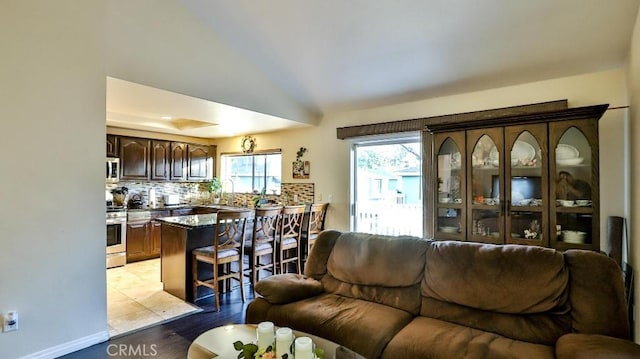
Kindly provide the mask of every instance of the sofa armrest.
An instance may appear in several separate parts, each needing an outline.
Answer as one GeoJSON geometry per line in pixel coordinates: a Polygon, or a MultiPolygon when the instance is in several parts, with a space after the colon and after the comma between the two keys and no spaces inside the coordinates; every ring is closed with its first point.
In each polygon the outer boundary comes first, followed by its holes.
{"type": "Polygon", "coordinates": [[[600,359],[608,358],[625,359],[640,358],[640,345],[628,340],[602,335],[580,334],[566,334],[559,338],[556,344],[556,359],[600,359]]]}
{"type": "Polygon", "coordinates": [[[294,302],[299,300],[316,296],[323,292],[323,287],[321,282],[312,278],[302,275],[289,273],[285,274],[274,275],[261,280],[255,285],[255,291],[271,304],[282,304],[294,302]]]}

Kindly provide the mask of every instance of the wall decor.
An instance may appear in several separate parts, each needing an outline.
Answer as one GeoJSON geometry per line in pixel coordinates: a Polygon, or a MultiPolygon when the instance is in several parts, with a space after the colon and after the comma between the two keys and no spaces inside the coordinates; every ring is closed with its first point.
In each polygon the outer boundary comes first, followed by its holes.
{"type": "Polygon", "coordinates": [[[302,161],[302,157],[307,150],[306,148],[300,147],[296,154],[296,160],[292,164],[292,177],[295,179],[308,179],[310,175],[310,161],[302,161]]]}
{"type": "Polygon", "coordinates": [[[256,141],[254,137],[247,135],[241,139],[241,148],[244,153],[252,153],[254,150],[256,145],[256,141]]]}

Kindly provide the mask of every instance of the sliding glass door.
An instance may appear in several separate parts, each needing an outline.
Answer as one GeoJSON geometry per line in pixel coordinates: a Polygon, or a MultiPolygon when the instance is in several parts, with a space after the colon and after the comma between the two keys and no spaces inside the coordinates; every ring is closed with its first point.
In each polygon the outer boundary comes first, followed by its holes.
{"type": "Polygon", "coordinates": [[[423,237],[423,198],[422,175],[422,149],[419,133],[410,136],[388,138],[355,142],[352,148],[351,214],[351,230],[366,233],[393,235],[409,235],[423,237]]]}

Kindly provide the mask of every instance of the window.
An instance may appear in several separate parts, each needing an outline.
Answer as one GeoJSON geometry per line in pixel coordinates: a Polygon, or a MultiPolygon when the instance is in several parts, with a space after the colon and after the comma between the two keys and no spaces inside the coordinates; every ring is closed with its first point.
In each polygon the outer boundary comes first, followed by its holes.
{"type": "Polygon", "coordinates": [[[351,230],[377,234],[422,236],[423,232],[422,154],[422,146],[419,134],[414,135],[394,136],[372,140],[361,140],[353,143],[352,151],[351,218],[351,230]]]}
{"type": "MultiPolygon", "coordinates": [[[[223,183],[228,184],[226,180],[230,178],[233,183],[233,191],[237,193],[257,193],[265,189],[266,193],[279,195],[281,190],[282,156],[280,152],[262,152],[264,153],[241,154],[221,154],[221,176],[223,183]]],[[[224,188],[225,191],[230,192],[231,188],[224,188]]]]}

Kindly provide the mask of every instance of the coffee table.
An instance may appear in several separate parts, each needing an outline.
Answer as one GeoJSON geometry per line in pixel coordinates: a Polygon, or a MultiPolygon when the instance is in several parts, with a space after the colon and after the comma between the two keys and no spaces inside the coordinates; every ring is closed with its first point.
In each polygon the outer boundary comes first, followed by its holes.
{"type": "MultiPolygon", "coordinates": [[[[236,359],[238,355],[238,351],[234,350],[233,343],[239,340],[245,343],[256,342],[256,331],[257,325],[253,324],[232,324],[211,329],[203,333],[195,339],[189,348],[187,359],[202,359],[221,358],[236,359]]],[[[306,336],[311,338],[316,346],[323,349],[325,359],[332,359],[338,357],[347,358],[353,353],[338,344],[322,338],[299,331],[293,330],[294,335],[297,337],[306,336]],[[341,354],[346,354],[346,356],[340,355],[341,354]]]]}

